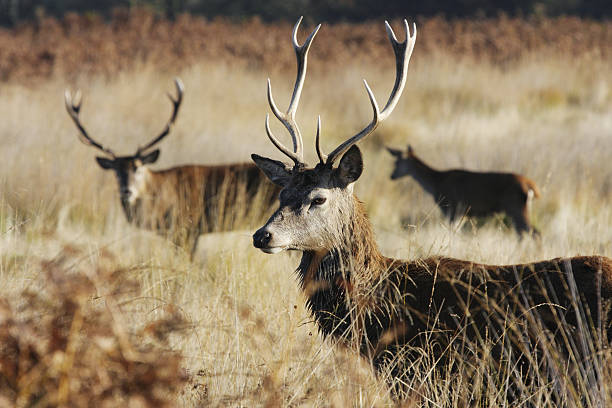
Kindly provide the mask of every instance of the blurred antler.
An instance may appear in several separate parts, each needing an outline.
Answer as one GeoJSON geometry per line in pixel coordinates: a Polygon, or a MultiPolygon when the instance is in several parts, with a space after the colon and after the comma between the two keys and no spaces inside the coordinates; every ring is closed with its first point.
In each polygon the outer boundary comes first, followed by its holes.
{"type": "Polygon", "coordinates": [[[152,147],[159,142],[169,134],[170,130],[176,119],[180,106],[182,102],[184,90],[184,86],[181,80],[177,76],[174,81],[177,92],[177,97],[175,100],[169,92],[168,96],[173,105],[173,111],[171,116],[165,127],[161,133],[155,138],[150,142],[144,146],[137,149],[136,155],[139,156],[148,149],[152,147]]]}
{"type": "Polygon", "coordinates": [[[79,130],[80,131],[79,140],[83,143],[94,147],[102,151],[115,158],[115,153],[110,149],[103,146],[92,139],[84,128],[80,121],[79,116],[81,106],[82,102],[81,93],[78,89],[74,97],[69,90],[65,90],[65,105],[68,113],[79,130]]]}

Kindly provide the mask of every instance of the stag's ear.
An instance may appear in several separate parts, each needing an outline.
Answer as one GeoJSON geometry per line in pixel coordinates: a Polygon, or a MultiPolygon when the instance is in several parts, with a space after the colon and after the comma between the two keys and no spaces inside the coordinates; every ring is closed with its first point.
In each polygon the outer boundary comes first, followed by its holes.
{"type": "Polygon", "coordinates": [[[288,167],[285,163],[260,156],[256,154],[252,154],[251,157],[259,169],[263,171],[266,176],[275,184],[281,187],[285,186],[289,183],[291,176],[291,172],[288,167]]]}
{"type": "Polygon", "coordinates": [[[160,152],[160,151],[161,150],[157,149],[150,153],[140,158],[142,164],[149,164],[154,163],[158,160],[160,152]]]}
{"type": "Polygon", "coordinates": [[[354,144],[342,157],[338,166],[334,173],[334,177],[340,186],[345,187],[354,182],[359,178],[363,170],[363,162],[362,155],[359,148],[354,144]]]}
{"type": "Polygon", "coordinates": [[[414,150],[410,144],[407,145],[407,150],[408,154],[412,155],[413,153],[414,155],[414,150]]]}
{"type": "Polygon", "coordinates": [[[97,161],[100,167],[106,170],[114,168],[114,160],[102,157],[96,157],[96,161],[97,161]]]}
{"type": "Polygon", "coordinates": [[[392,156],[400,158],[402,155],[402,151],[389,147],[387,147],[387,149],[392,156]]]}

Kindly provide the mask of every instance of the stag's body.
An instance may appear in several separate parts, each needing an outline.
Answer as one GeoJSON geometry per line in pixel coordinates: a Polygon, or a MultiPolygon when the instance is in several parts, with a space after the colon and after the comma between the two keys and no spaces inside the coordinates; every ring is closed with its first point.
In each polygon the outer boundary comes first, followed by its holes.
{"type": "Polygon", "coordinates": [[[512,219],[514,227],[519,235],[526,232],[535,231],[529,221],[528,204],[531,197],[538,198],[540,194],[536,184],[531,180],[519,174],[496,172],[478,172],[461,169],[443,170],[434,169],[420,159],[409,145],[406,152],[393,149],[389,149],[390,153],[396,157],[395,167],[391,176],[392,180],[408,175],[414,178],[421,187],[432,196],[443,213],[452,222],[459,216],[466,215],[482,217],[490,216],[496,213],[504,213],[512,219]]]}
{"type": "Polygon", "coordinates": [[[150,169],[147,165],[156,162],[160,153],[159,149],[148,151],[167,136],[176,119],[183,95],[183,84],[176,78],[177,99],[170,97],[174,108],[170,119],[161,133],[145,146],[138,148],[134,155],[118,156],[110,149],[99,144],[89,136],[79,119],[81,104],[79,95],[74,104],[71,93],[66,92],[66,109],[80,132],[79,138],[82,142],[103,151],[108,157],[96,157],[98,164],[104,169],[113,170],[117,179],[121,204],[128,222],[138,227],[154,231],[170,239],[178,246],[194,255],[200,233],[205,233],[231,230],[241,227],[246,227],[262,218],[275,203],[279,189],[270,182],[254,164],[242,163],[212,166],[192,165],[179,166],[157,171],[150,169]]]}
{"type": "Polygon", "coordinates": [[[121,203],[128,221],[138,227],[155,231],[171,239],[174,243],[191,251],[192,256],[196,248],[199,235],[212,232],[229,231],[241,227],[245,227],[262,218],[266,211],[275,204],[279,189],[270,183],[253,163],[210,166],[186,165],[158,171],[154,171],[143,165],[136,172],[133,185],[127,198],[122,198],[121,203]]]}
{"type": "Polygon", "coordinates": [[[407,346],[438,353],[431,356],[443,369],[456,335],[464,335],[478,347],[480,339],[504,334],[513,342],[525,332],[536,333],[539,327],[529,327],[534,321],[525,316],[539,314],[545,328],[557,334],[559,343],[563,344],[563,331],[576,326],[577,311],[591,317],[593,327],[602,327],[612,339],[612,330],[607,302],[612,298],[612,259],[599,256],[585,256],[515,265],[488,265],[439,256],[408,261],[384,257],[376,245],[370,223],[359,201],[353,196],[353,206],[342,209],[352,215],[329,248],[304,251],[297,272],[308,306],[324,336],[331,336],[359,351],[361,355],[371,361],[378,371],[390,370],[393,381],[406,375],[404,362],[397,360],[398,354],[407,350],[407,346]],[[577,286],[577,297],[573,299],[568,288],[570,273],[577,286]],[[524,319],[519,327],[512,327],[519,315],[524,319]],[[561,322],[567,322],[567,328],[560,327],[561,322]]]}
{"type": "Polygon", "coordinates": [[[410,36],[406,21],[407,41],[399,44],[389,26],[387,28],[397,59],[397,75],[394,88],[384,109],[380,111],[371,91],[367,88],[375,116],[369,125],[325,156],[319,146],[320,121],[315,144],[320,163],[309,169],[303,160],[301,136],[293,119],[305,72],[307,50],[318,28],[308,38],[303,46],[298,46],[295,37],[299,22],[294,29],[294,45],[298,59],[298,75],[287,115],[282,114],[275,105],[268,87],[268,95],[272,111],[286,126],[293,139],[293,152],[282,145],[271,133],[266,119],[267,136],[280,150],[294,161],[294,166],[253,154],[252,159],[272,181],[282,187],[279,208],[253,236],[254,246],[267,253],[277,253],[283,250],[301,250],[302,256],[297,273],[309,307],[323,335],[339,339],[368,359],[378,371],[389,371],[391,382],[409,383],[412,351],[428,352],[437,366],[445,368],[445,360],[457,338],[477,353],[490,338],[497,357],[501,357],[506,347],[517,348],[514,355],[527,355],[519,343],[507,344],[502,337],[514,333],[520,339],[529,338],[539,345],[543,342],[542,332],[550,331],[554,340],[567,338],[575,328],[580,329],[579,315],[584,317],[588,329],[598,328],[612,336],[608,306],[612,298],[612,259],[600,256],[574,257],[517,265],[488,265],[442,257],[434,257],[409,261],[388,258],[382,255],[375,242],[371,225],[361,204],[353,194],[353,187],[363,170],[362,156],[355,143],[372,132],[392,111],[403,89],[408,62],[416,36],[410,36]],[[335,168],[334,161],[341,157],[335,168]]]}
{"type": "Polygon", "coordinates": [[[379,373],[389,373],[388,381],[401,396],[406,390],[401,384],[410,383],[412,358],[426,352],[439,369],[446,370],[452,351],[463,345],[478,351],[486,346],[486,339],[492,339],[495,361],[506,362],[503,347],[514,347],[512,355],[519,363],[517,373],[530,370],[523,366],[531,349],[525,347],[524,336],[529,336],[531,347],[544,343],[541,332],[552,333],[553,348],[569,350],[572,346],[565,338],[577,330],[586,329],[589,337],[600,326],[608,338],[612,338],[610,303],[612,299],[612,259],[600,256],[584,256],[514,265],[489,265],[438,256],[408,261],[384,257],[377,247],[371,225],[360,202],[342,183],[342,172],[357,174],[360,167],[360,151],[354,146],[345,154],[337,170],[320,164],[313,169],[294,169],[280,194],[280,208],[254,236],[254,245],[267,253],[276,253],[283,249],[303,251],[297,274],[309,308],[323,335],[336,338],[368,359],[379,373]],[[576,320],[579,315],[586,317],[581,327],[576,320]],[[575,293],[570,289],[575,281],[575,293]],[[351,162],[357,167],[349,168],[351,162]]]}

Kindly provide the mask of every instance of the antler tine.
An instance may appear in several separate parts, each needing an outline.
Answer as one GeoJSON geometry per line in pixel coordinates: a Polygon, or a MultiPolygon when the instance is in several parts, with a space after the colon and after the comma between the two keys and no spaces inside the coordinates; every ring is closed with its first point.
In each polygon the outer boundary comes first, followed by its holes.
{"type": "Polygon", "coordinates": [[[271,134],[268,124],[266,130],[268,135],[278,149],[287,155],[295,162],[296,166],[303,164],[303,143],[299,127],[295,119],[295,115],[300,99],[307,68],[307,57],[308,51],[313,40],[321,26],[320,24],[315,28],[307,38],[303,45],[299,45],[297,38],[297,34],[301,21],[304,18],[300,17],[293,29],[292,36],[292,43],[296,54],[297,64],[297,73],[293,93],[286,113],[282,113],[275,104],[272,94],[270,78],[268,84],[267,92],[269,104],[273,113],[277,118],[285,127],[291,135],[293,144],[293,153],[288,155],[289,150],[285,147],[281,148],[282,144],[271,134]]]}
{"type": "Polygon", "coordinates": [[[297,33],[303,17],[300,18],[294,27],[292,35],[292,41],[296,55],[297,63],[298,66],[296,80],[293,95],[288,108],[287,114],[294,118],[300,99],[307,68],[307,56],[311,43],[321,27],[321,24],[317,25],[305,41],[303,45],[300,46],[297,39],[297,33]]]}
{"type": "Polygon", "coordinates": [[[317,127],[316,135],[315,139],[315,143],[317,155],[321,164],[325,164],[327,157],[322,151],[320,147],[320,137],[321,123],[321,119],[320,115],[318,116],[317,127]]]}
{"type": "Polygon", "coordinates": [[[416,24],[413,22],[413,34],[411,37],[408,22],[404,19],[404,25],[406,33],[406,40],[401,43],[398,41],[392,28],[389,23],[385,21],[386,30],[394,51],[396,58],[396,80],[393,89],[385,106],[380,114],[379,119],[382,121],[391,114],[400,98],[406,82],[408,65],[414,48],[417,34],[416,24]]]}
{"type": "Polygon", "coordinates": [[[180,78],[176,77],[174,79],[177,95],[176,100],[169,92],[167,95],[173,105],[173,111],[170,118],[162,132],[155,138],[150,142],[144,146],[137,149],[137,155],[141,154],[156,144],[168,135],[175,121],[178,114],[179,109],[183,99],[184,90],[184,86],[180,78]]]}
{"type": "Polygon", "coordinates": [[[292,152],[283,145],[278,140],[272,133],[269,124],[269,114],[266,115],[265,126],[266,132],[269,138],[274,145],[283,153],[293,160],[296,166],[299,166],[302,162],[302,160],[296,153],[292,152]]]}
{"type": "Polygon", "coordinates": [[[114,158],[115,156],[114,152],[110,149],[103,146],[95,141],[90,137],[80,121],[79,116],[82,101],[80,89],[77,91],[74,99],[71,93],[67,88],[65,91],[65,104],[67,112],[79,130],[80,131],[79,140],[86,145],[92,146],[106,153],[114,158]]]}
{"type": "Polygon", "coordinates": [[[358,133],[341,144],[328,155],[326,163],[331,164],[341,155],[354,144],[361,139],[373,132],[379,123],[380,111],[376,100],[371,89],[364,79],[364,84],[373,109],[373,119],[367,126],[358,133]]]}
{"type": "Polygon", "coordinates": [[[382,111],[379,111],[378,105],[374,96],[370,88],[365,80],[364,81],[367,93],[373,108],[373,119],[367,126],[358,133],[337,147],[327,158],[327,163],[332,163],[349,148],[354,144],[374,131],[380,122],[386,119],[394,109],[403,91],[406,81],[408,67],[411,55],[414,48],[417,33],[415,24],[413,24],[413,33],[411,36],[408,23],[404,18],[404,24],[406,32],[406,40],[401,43],[397,39],[393,30],[387,21],[385,20],[386,30],[395,54],[396,60],[396,79],[393,89],[385,106],[382,111]]]}

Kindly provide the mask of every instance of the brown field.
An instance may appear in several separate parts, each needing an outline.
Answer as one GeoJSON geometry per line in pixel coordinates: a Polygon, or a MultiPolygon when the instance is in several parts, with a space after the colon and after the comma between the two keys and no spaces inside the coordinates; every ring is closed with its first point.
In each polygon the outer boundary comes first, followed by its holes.
{"type": "MultiPolygon", "coordinates": [[[[44,18],[34,23],[28,23],[14,30],[0,29],[0,80],[23,81],[35,79],[60,77],[75,78],[99,74],[111,76],[128,69],[140,69],[142,65],[150,64],[165,72],[179,72],[196,63],[209,62],[221,63],[269,72],[293,70],[294,60],[292,53],[278,51],[285,49],[287,35],[293,24],[287,23],[274,25],[266,24],[255,18],[237,24],[221,19],[209,21],[201,17],[181,15],[172,23],[144,10],[130,13],[118,9],[109,22],[96,15],[83,16],[69,13],[63,20],[44,18]]],[[[563,55],[572,59],[608,59],[612,53],[612,22],[592,22],[573,17],[550,19],[539,18],[523,19],[502,17],[494,19],[448,21],[442,18],[418,19],[419,47],[415,52],[417,56],[443,55],[461,60],[466,59],[492,63],[503,67],[527,58],[543,58],[563,55]]],[[[337,24],[327,27],[328,36],[334,40],[323,42],[312,50],[312,59],[323,63],[316,64],[316,70],[334,70],[341,61],[350,61],[355,64],[378,60],[385,67],[394,62],[387,58],[388,44],[385,37],[379,35],[380,28],[378,22],[360,24],[337,24]]]]}
{"type": "MultiPolygon", "coordinates": [[[[266,25],[254,19],[241,24],[182,16],[173,24],[141,11],[130,16],[118,12],[107,25],[97,17],[68,16],[62,21],[47,19],[9,31],[0,29],[0,226],[0,298],[0,405],[43,406],[99,404],[145,406],[392,406],[386,387],[355,354],[319,337],[292,274],[299,260],[295,254],[265,255],[251,247],[252,225],[235,232],[202,236],[195,261],[155,234],[130,227],[121,212],[114,176],[95,165],[96,151],[81,144],[63,105],[63,89],[80,87],[85,97],[81,117],[92,136],[126,154],[161,130],[170,108],[163,92],[172,89],[172,77],[180,76],[185,84],[185,100],[172,134],[161,145],[159,168],[188,163],[208,164],[247,161],[251,153],[280,157],[264,133],[266,77],[270,77],[279,106],[285,106],[295,76],[294,57],[289,40],[292,24],[266,25]]],[[[518,263],[560,256],[612,253],[612,24],[570,18],[525,20],[501,18],[495,20],[451,21],[436,19],[417,21],[419,32],[404,94],[393,115],[361,145],[366,168],[355,192],[365,203],[384,255],[409,259],[438,254],[489,263],[518,263]],[[431,199],[412,180],[389,181],[392,161],[384,146],[404,147],[408,142],[432,167],[519,172],[536,181],[542,193],[530,213],[543,238],[518,240],[504,219],[472,220],[450,227],[431,199]]],[[[392,86],[394,62],[382,23],[324,25],[314,42],[298,117],[305,139],[305,158],[313,163],[316,116],[323,115],[322,145],[327,151],[369,121],[371,112],[360,78],[367,78],[380,102],[392,86]]],[[[506,406],[493,383],[478,382],[487,374],[487,360],[472,366],[469,358],[452,377],[432,377],[427,359],[417,362],[421,375],[415,377],[408,406],[462,407],[486,397],[488,407],[506,406]]],[[[525,390],[536,406],[555,407],[554,396],[567,406],[603,406],[612,398],[611,355],[607,349],[593,365],[604,374],[595,382],[589,372],[558,380],[563,389],[541,386],[525,390]]],[[[275,134],[285,135],[274,122],[275,134]]]]}

